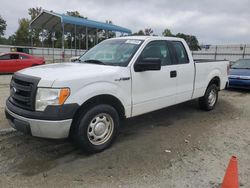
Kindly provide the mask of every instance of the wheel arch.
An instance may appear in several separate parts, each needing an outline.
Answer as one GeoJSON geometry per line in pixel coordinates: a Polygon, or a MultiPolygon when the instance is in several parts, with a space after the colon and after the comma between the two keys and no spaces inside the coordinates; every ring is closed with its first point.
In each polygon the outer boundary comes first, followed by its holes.
{"type": "Polygon", "coordinates": [[[215,84],[218,88],[219,89],[220,89],[221,81],[219,77],[220,76],[214,76],[210,81],[207,86],[208,88],[211,84],[215,84]]]}
{"type": "Polygon", "coordinates": [[[77,123],[81,114],[84,113],[86,113],[87,110],[96,105],[101,104],[106,104],[110,105],[115,108],[120,118],[121,119],[125,119],[125,109],[122,103],[119,99],[112,95],[108,94],[101,94],[88,99],[88,100],[83,103],[78,109],[74,115],[72,123],[70,129],[70,134],[68,135],[71,135],[72,131],[74,131],[75,126],[77,123]]]}
{"type": "Polygon", "coordinates": [[[85,113],[87,110],[96,105],[101,104],[107,104],[115,108],[120,118],[123,119],[125,118],[125,109],[121,101],[116,97],[112,95],[108,94],[102,94],[93,97],[84,102],[79,108],[76,112],[74,116],[73,121],[74,122],[81,113],[85,113]]]}

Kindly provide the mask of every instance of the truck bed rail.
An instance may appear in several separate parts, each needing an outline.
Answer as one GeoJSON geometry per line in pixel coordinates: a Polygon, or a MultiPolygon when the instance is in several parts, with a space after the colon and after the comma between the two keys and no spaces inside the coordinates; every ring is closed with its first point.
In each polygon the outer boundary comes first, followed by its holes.
{"type": "Polygon", "coordinates": [[[194,59],[194,62],[197,63],[204,63],[215,62],[228,61],[226,60],[221,60],[207,59],[194,59]]]}

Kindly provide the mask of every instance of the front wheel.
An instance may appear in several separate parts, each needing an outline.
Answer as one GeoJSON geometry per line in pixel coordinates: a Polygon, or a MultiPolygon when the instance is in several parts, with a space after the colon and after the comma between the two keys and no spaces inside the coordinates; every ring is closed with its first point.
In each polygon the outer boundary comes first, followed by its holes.
{"type": "Polygon", "coordinates": [[[212,85],[209,85],[206,91],[204,96],[200,98],[199,99],[199,105],[202,110],[204,110],[208,111],[213,110],[217,102],[218,98],[218,87],[214,84],[210,84],[212,85]]]}
{"type": "Polygon", "coordinates": [[[104,104],[100,104],[93,107],[79,117],[79,119],[76,123],[74,130],[71,135],[80,147],[84,150],[91,153],[101,152],[102,151],[110,146],[114,140],[117,134],[119,127],[119,117],[117,112],[112,106],[104,104]]]}

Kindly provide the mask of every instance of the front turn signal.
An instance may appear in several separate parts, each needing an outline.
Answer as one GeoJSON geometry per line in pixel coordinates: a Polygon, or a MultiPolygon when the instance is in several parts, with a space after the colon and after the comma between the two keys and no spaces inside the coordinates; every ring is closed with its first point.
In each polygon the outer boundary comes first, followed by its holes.
{"type": "Polygon", "coordinates": [[[69,96],[70,94],[70,89],[68,88],[64,88],[60,90],[59,99],[58,101],[59,105],[65,104],[64,103],[69,96]]]}

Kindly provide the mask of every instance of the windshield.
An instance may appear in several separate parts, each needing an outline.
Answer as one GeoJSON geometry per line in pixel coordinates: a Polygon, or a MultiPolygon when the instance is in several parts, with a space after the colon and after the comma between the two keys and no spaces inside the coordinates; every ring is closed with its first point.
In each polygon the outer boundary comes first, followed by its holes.
{"type": "Polygon", "coordinates": [[[241,59],[237,61],[232,65],[232,67],[230,68],[235,69],[250,69],[250,59],[241,59]]]}
{"type": "Polygon", "coordinates": [[[129,62],[135,53],[142,43],[143,42],[142,40],[126,39],[117,39],[111,40],[113,39],[109,40],[106,40],[100,43],[92,48],[79,58],[79,63],[87,63],[102,64],[106,65],[123,66],[127,66],[129,62]]]}

